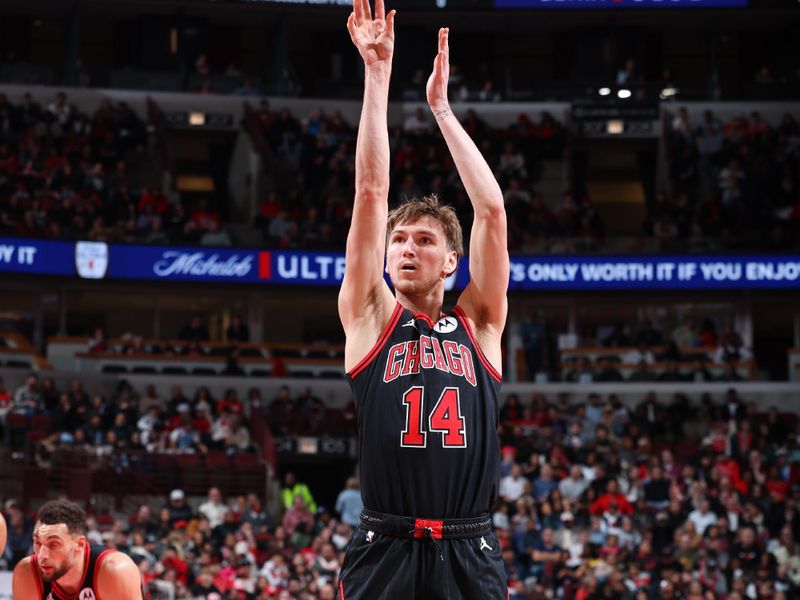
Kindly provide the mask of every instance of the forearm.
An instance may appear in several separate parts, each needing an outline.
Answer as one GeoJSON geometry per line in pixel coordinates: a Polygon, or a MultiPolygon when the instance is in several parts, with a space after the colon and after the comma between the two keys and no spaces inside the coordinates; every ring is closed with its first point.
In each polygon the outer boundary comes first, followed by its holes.
{"type": "Polygon", "coordinates": [[[434,116],[447,145],[463,184],[476,212],[482,210],[492,211],[504,208],[502,192],[495,178],[494,174],[474,142],[458,121],[448,105],[441,108],[432,108],[434,116]]]}
{"type": "Polygon", "coordinates": [[[372,197],[388,197],[390,162],[388,127],[387,122],[388,96],[391,68],[381,67],[366,67],[363,105],[357,138],[355,165],[356,196],[366,194],[372,197]]]}

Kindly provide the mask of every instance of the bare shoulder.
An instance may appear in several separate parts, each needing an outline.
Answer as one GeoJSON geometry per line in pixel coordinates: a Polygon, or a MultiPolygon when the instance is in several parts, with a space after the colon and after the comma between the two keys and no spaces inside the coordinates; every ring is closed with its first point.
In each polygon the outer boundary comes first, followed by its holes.
{"type": "MultiPolygon", "coordinates": [[[[389,322],[397,305],[397,301],[386,285],[382,281],[369,300],[361,305],[360,311],[347,320],[341,318],[346,337],[345,352],[345,369],[348,373],[371,351],[389,322]]],[[[343,300],[340,295],[340,315],[342,312],[342,306],[343,300]]]]}
{"type": "Polygon", "coordinates": [[[121,552],[113,551],[104,557],[97,576],[98,591],[102,597],[116,598],[122,600],[141,600],[141,576],[138,568],[129,556],[121,552]]]}
{"type": "Polygon", "coordinates": [[[457,305],[461,310],[468,323],[481,350],[490,363],[498,373],[502,373],[502,336],[505,326],[507,314],[507,299],[503,297],[501,306],[489,306],[479,295],[471,282],[460,296],[457,305]]]}
{"type": "Polygon", "coordinates": [[[12,579],[12,587],[13,597],[20,598],[31,598],[40,597],[37,581],[34,572],[33,558],[29,556],[20,561],[14,568],[12,579]]]}

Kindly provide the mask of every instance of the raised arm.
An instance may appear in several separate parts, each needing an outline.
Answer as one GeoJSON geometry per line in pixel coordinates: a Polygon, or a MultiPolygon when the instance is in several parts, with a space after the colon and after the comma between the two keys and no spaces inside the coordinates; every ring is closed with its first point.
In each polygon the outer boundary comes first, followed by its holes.
{"type": "Polygon", "coordinates": [[[427,83],[427,100],[447,145],[474,210],[474,217],[469,250],[470,282],[459,299],[459,304],[473,322],[484,352],[499,372],[500,365],[500,339],[507,315],[507,292],[510,268],[507,247],[507,222],[502,192],[491,170],[475,144],[451,111],[447,96],[447,86],[449,75],[449,61],[448,28],[441,28],[439,32],[439,46],[432,73],[427,83]]]}
{"type": "Polygon", "coordinates": [[[340,317],[347,337],[345,367],[348,371],[370,350],[390,317],[394,302],[393,296],[384,282],[383,273],[390,173],[389,143],[387,121],[388,97],[394,42],[394,10],[385,16],[384,0],[375,0],[375,17],[372,17],[368,0],[354,0],[353,10],[348,19],[348,31],[365,64],[365,84],[363,104],[357,139],[355,163],[355,194],[352,220],[346,247],[346,268],[338,303],[340,317]]]}

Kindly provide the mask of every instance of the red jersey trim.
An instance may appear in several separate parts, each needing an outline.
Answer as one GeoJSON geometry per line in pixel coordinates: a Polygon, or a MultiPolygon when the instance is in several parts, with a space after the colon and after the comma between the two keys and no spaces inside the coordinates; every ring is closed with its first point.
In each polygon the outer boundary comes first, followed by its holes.
{"type": "Polygon", "coordinates": [[[39,590],[39,598],[42,598],[44,595],[44,586],[40,576],[37,559],[35,554],[30,555],[32,559],[31,563],[33,571],[35,581],[39,590]]]}
{"type": "Polygon", "coordinates": [[[340,579],[340,587],[339,585],[340,593],[340,600],[345,600],[345,595],[344,590],[343,583],[340,579]]]}
{"type": "Polygon", "coordinates": [[[398,302],[387,324],[375,344],[365,357],[352,369],[347,374],[351,379],[356,377],[362,371],[372,362],[383,347],[391,334],[398,321],[404,308],[398,302]]]}
{"type": "MultiPolygon", "coordinates": [[[[67,600],[77,598],[81,591],[80,587],[77,594],[69,595],[61,589],[57,582],[54,582],[52,586],[52,592],[58,599],[67,600]]],[[[85,547],[85,561],[83,573],[80,582],[79,587],[84,582],[88,571],[91,557],[91,548],[87,540],[85,547]]]]}
{"type": "Polygon", "coordinates": [[[422,313],[413,313],[413,316],[415,320],[419,319],[427,323],[429,327],[433,328],[434,324],[434,323],[432,319],[426,314],[422,313]]]}
{"type": "Polygon", "coordinates": [[[93,576],[92,587],[95,594],[96,600],[102,600],[99,592],[98,579],[100,571],[101,566],[104,559],[109,555],[115,551],[107,548],[101,552],[98,556],[95,563],[95,568],[93,576]]]}
{"type": "Polygon", "coordinates": [[[461,322],[465,329],[471,342],[475,348],[480,361],[494,379],[499,382],[502,382],[502,377],[494,367],[487,359],[480,346],[475,338],[467,317],[461,306],[456,306],[453,311],[461,322]]]}

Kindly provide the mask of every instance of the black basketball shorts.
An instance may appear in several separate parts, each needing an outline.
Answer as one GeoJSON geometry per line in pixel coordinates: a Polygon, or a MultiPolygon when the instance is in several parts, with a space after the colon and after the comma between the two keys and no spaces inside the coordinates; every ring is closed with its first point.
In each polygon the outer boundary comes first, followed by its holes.
{"type": "Polygon", "coordinates": [[[362,519],[346,549],[344,564],[341,571],[338,600],[504,600],[508,598],[507,582],[498,541],[491,529],[488,515],[478,519],[434,521],[392,516],[365,510],[362,519]]]}

